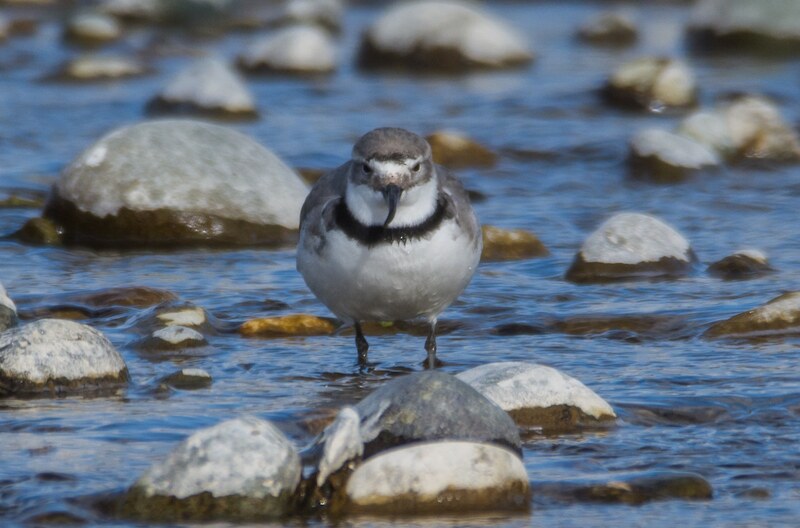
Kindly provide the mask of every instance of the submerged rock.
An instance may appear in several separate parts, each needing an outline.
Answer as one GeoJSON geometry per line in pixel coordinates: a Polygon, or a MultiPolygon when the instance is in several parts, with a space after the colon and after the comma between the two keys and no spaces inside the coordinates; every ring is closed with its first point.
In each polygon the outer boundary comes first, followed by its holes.
{"type": "Polygon", "coordinates": [[[363,36],[358,60],[361,67],[375,69],[390,67],[449,72],[460,72],[476,69],[516,67],[530,63],[534,56],[523,36],[503,22],[478,10],[473,4],[457,1],[437,1],[426,0],[401,3],[393,6],[366,30],[363,36]]]}
{"type": "Polygon", "coordinates": [[[704,335],[711,338],[722,337],[755,337],[777,335],[800,334],[800,292],[789,292],[773,299],[763,305],[732,317],[726,320],[715,323],[706,331],[704,335]]]}
{"type": "Polygon", "coordinates": [[[120,509],[124,517],[156,522],[197,521],[225,520],[230,521],[253,521],[276,518],[285,515],[293,508],[294,494],[300,480],[301,468],[298,454],[286,437],[270,422],[251,417],[243,417],[226,421],[195,433],[176,447],[165,461],[157,463],[145,472],[129,490],[120,509]]]}
{"type": "Polygon", "coordinates": [[[82,82],[116,80],[140,76],[149,72],[148,68],[136,58],[120,56],[103,56],[87,55],[72,59],[60,67],[58,71],[48,77],[49,80],[82,82]]]}
{"type": "Polygon", "coordinates": [[[267,245],[271,246],[287,244],[295,240],[301,206],[308,190],[304,182],[275,155],[245,135],[223,127],[199,122],[166,120],[149,122],[121,128],[105,136],[81,154],[64,172],[54,188],[43,215],[62,226],[64,242],[99,247],[143,247],[267,245]]]}
{"type": "Polygon", "coordinates": [[[774,270],[770,265],[768,260],[765,254],[758,250],[741,250],[718,261],[711,264],[707,269],[708,273],[726,280],[737,280],[754,278],[762,276],[773,272],[774,270]]]}
{"type": "Polygon", "coordinates": [[[434,162],[450,168],[477,167],[491,167],[496,163],[497,157],[490,149],[457,132],[442,130],[428,135],[426,139],[430,145],[434,162]]]}
{"type": "Polygon", "coordinates": [[[481,260],[485,262],[514,260],[546,256],[550,253],[544,245],[535,234],[521,229],[504,229],[488,225],[482,225],[483,246],[481,260]]]}
{"type": "Polygon", "coordinates": [[[337,33],[341,30],[341,21],[344,9],[341,0],[287,0],[277,14],[270,21],[272,25],[291,25],[300,24],[317,25],[330,31],[337,33]]]}
{"type": "Polygon", "coordinates": [[[499,362],[483,365],[461,373],[456,376],[469,384],[508,413],[519,424],[526,426],[537,426],[547,430],[570,430],[581,426],[601,422],[613,421],[617,416],[611,406],[590,389],[578,380],[547,366],[521,362],[499,362]]]}
{"type": "Polygon", "coordinates": [[[213,57],[206,57],[197,60],[181,71],[169,81],[163,90],[148,103],[147,110],[152,113],[175,113],[195,114],[234,119],[239,118],[250,119],[259,116],[255,101],[241,76],[220,59],[213,57]]]}
{"type": "Polygon", "coordinates": [[[7,293],[2,283],[0,283],[0,332],[2,332],[17,325],[18,321],[17,311],[14,303],[7,294],[7,293]]]}
{"type": "Polygon", "coordinates": [[[207,388],[211,386],[212,382],[212,378],[210,374],[204,370],[196,368],[187,368],[173,373],[161,379],[161,383],[173,388],[181,390],[194,390],[207,388]]]}
{"type": "Polygon", "coordinates": [[[88,12],[76,15],[68,20],[64,35],[67,40],[83,45],[99,45],[119,39],[122,35],[122,28],[117,19],[105,14],[88,12]]]}
{"type": "Polygon", "coordinates": [[[703,170],[718,167],[721,163],[716,153],[705,145],[686,137],[659,129],[646,129],[636,133],[630,142],[630,163],[632,174],[636,177],[650,180],[661,183],[671,183],[681,181],[703,170]]]}
{"type": "Polygon", "coordinates": [[[297,25],[278,30],[275,34],[265,36],[251,43],[239,57],[238,63],[241,68],[250,72],[305,74],[323,74],[332,72],[337,68],[336,46],[327,32],[317,27],[308,25],[297,25]]]}
{"type": "Polygon", "coordinates": [[[99,7],[101,11],[125,20],[139,21],[153,23],[167,23],[179,25],[213,24],[225,19],[229,15],[236,0],[104,0],[99,7]]]}
{"type": "Polygon", "coordinates": [[[606,221],[593,233],[587,238],[566,274],[566,279],[575,282],[598,282],[647,278],[666,276],[674,277],[688,274],[696,257],[687,240],[675,230],[655,217],[643,214],[627,212],[615,215],[606,221]]]}
{"type": "Polygon", "coordinates": [[[624,106],[659,111],[665,108],[677,108],[695,105],[697,98],[697,90],[694,76],[688,66],[677,59],[646,57],[625,63],[613,72],[604,89],[604,94],[609,101],[624,106]]]}
{"type": "Polygon", "coordinates": [[[334,332],[337,327],[335,320],[306,314],[292,315],[260,318],[249,320],[242,324],[238,331],[243,335],[249,337],[276,337],[328,335],[334,332]]]}
{"type": "Polygon", "coordinates": [[[46,218],[31,218],[24,224],[20,230],[12,235],[17,239],[28,244],[41,245],[54,245],[62,243],[62,239],[63,229],[54,222],[46,218]]]}
{"type": "Polygon", "coordinates": [[[603,12],[593,17],[584,23],[578,30],[577,35],[580,40],[592,44],[599,45],[622,46],[633,44],[638,39],[638,31],[634,22],[630,17],[623,13],[619,12],[603,12]]]}
{"type": "Polygon", "coordinates": [[[545,495],[555,495],[562,499],[583,502],[622,503],[620,504],[638,505],[653,501],[678,499],[685,500],[708,500],[713,498],[713,490],[711,484],[701,476],[690,473],[655,472],[641,475],[624,476],[616,480],[586,485],[562,484],[535,486],[534,493],[545,495]]]}
{"type": "Polygon", "coordinates": [[[137,345],[139,349],[152,351],[165,350],[179,350],[196,347],[204,346],[208,344],[206,338],[198,331],[188,327],[179,325],[170,325],[155,331],[137,345]]]}
{"type": "Polygon", "coordinates": [[[504,448],[488,444],[458,441],[444,441],[415,444],[386,451],[368,460],[354,471],[346,484],[347,510],[352,512],[391,515],[401,515],[425,513],[458,513],[479,511],[528,510],[530,502],[530,490],[524,465],[516,454],[504,448]]]}
{"type": "Polygon", "coordinates": [[[800,3],[793,0],[760,0],[756,2],[749,0],[699,0],[690,15],[689,36],[695,49],[734,53],[748,50],[768,54],[778,54],[795,53],[800,49],[800,3]]]}
{"type": "Polygon", "coordinates": [[[8,330],[0,334],[0,396],[17,395],[21,396],[56,395],[71,393],[87,393],[117,388],[128,381],[128,372],[124,361],[110,342],[98,331],[88,326],[71,321],[44,319],[8,330]]]}

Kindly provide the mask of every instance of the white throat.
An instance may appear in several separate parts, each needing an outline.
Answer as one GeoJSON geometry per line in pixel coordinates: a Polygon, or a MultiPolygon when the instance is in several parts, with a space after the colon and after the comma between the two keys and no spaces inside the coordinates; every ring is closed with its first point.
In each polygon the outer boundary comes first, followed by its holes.
{"type": "MultiPolygon", "coordinates": [[[[437,203],[437,181],[432,177],[428,182],[412,187],[401,194],[394,218],[388,227],[405,227],[419,225],[432,216],[436,209],[437,203]]],[[[382,194],[365,185],[356,185],[348,183],[345,195],[345,202],[353,217],[361,223],[368,226],[382,225],[385,221],[389,211],[382,194]]]]}

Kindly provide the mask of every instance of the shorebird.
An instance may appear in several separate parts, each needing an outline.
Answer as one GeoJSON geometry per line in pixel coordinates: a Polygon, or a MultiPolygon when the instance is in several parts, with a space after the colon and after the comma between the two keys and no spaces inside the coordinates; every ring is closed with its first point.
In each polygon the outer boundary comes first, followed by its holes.
{"type": "Polygon", "coordinates": [[[359,365],[366,366],[369,345],[362,332],[361,323],[369,321],[393,321],[423,318],[430,324],[425,344],[427,368],[436,367],[436,326],[438,317],[463,291],[476,271],[482,248],[481,230],[465,189],[456,177],[432,161],[430,145],[420,136],[401,128],[378,128],[362,136],[353,147],[350,160],[319,179],[305,200],[301,213],[296,267],[315,296],[343,321],[354,326],[359,365]]]}

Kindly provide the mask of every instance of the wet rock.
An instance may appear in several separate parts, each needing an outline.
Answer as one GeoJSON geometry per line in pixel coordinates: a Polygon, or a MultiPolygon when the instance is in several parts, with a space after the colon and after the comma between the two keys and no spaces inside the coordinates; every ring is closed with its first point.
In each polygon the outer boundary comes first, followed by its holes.
{"type": "Polygon", "coordinates": [[[62,66],[53,74],[49,76],[47,80],[81,82],[116,80],[146,75],[150,70],[138,59],[121,56],[101,56],[87,55],[70,60],[62,66]]]}
{"type": "Polygon", "coordinates": [[[483,365],[461,373],[456,376],[469,384],[508,413],[519,425],[541,427],[547,431],[572,430],[584,425],[590,425],[614,420],[617,416],[611,406],[590,389],[578,380],[548,366],[520,362],[500,362],[483,365]]]}
{"type": "Polygon", "coordinates": [[[365,31],[362,39],[358,60],[361,67],[370,69],[393,68],[449,72],[462,72],[474,69],[492,69],[514,67],[529,64],[535,58],[524,37],[504,22],[480,11],[472,4],[455,1],[413,1],[394,5],[365,31]]]}
{"type": "Polygon", "coordinates": [[[634,315],[591,315],[587,316],[577,315],[568,317],[554,324],[553,329],[557,331],[572,335],[596,335],[601,334],[619,339],[632,340],[644,338],[657,339],[667,339],[682,336],[687,326],[687,317],[677,315],[642,314],[634,315]]]}
{"type": "Polygon", "coordinates": [[[529,509],[530,492],[526,471],[519,457],[507,449],[487,444],[456,441],[443,441],[400,447],[377,455],[358,467],[347,481],[346,492],[349,503],[347,509],[353,512],[392,515],[430,513],[518,510],[529,509]]]}
{"type": "Polygon", "coordinates": [[[535,234],[521,229],[504,229],[488,225],[482,225],[483,245],[481,260],[485,262],[514,260],[546,256],[550,253],[544,245],[535,234]]]}
{"type": "Polygon", "coordinates": [[[68,299],[72,302],[93,307],[110,307],[115,306],[145,308],[177,299],[175,294],[167,290],[144,286],[129,286],[103,289],[72,296],[68,299]]]}
{"type": "Polygon", "coordinates": [[[341,0],[288,0],[277,14],[270,21],[272,25],[293,25],[298,24],[317,25],[332,32],[337,33],[341,30],[341,22],[343,11],[343,6],[341,0]]]}
{"type": "Polygon", "coordinates": [[[652,501],[677,499],[688,500],[710,500],[713,496],[712,487],[708,481],[696,474],[673,473],[656,473],[654,474],[630,477],[624,480],[611,481],[578,488],[574,491],[575,498],[580,501],[629,504],[636,505],[652,501]]]}
{"type": "Polygon", "coordinates": [[[580,27],[577,33],[578,38],[585,42],[596,45],[625,46],[632,44],[638,39],[638,31],[634,22],[630,17],[623,13],[619,12],[603,12],[591,18],[580,27]]]}
{"type": "Polygon", "coordinates": [[[239,331],[245,337],[277,337],[329,335],[335,331],[337,327],[336,320],[305,314],[259,318],[247,321],[240,326],[239,331]]]}
{"type": "Polygon", "coordinates": [[[155,23],[166,23],[178,25],[189,26],[216,24],[227,19],[236,0],[105,0],[100,6],[101,11],[125,20],[155,23]]]}
{"type": "Polygon", "coordinates": [[[629,160],[631,172],[634,177],[645,179],[660,183],[672,183],[682,181],[701,171],[717,167],[721,162],[716,153],[705,145],[687,137],[659,129],[646,129],[636,133],[630,141],[630,149],[629,160]]]}
{"type": "Polygon", "coordinates": [[[103,12],[114,16],[124,20],[149,21],[154,21],[158,19],[160,15],[160,0],[103,0],[100,4],[99,9],[103,12]]]}
{"type": "Polygon", "coordinates": [[[17,311],[14,303],[7,294],[7,293],[2,283],[0,283],[0,332],[2,332],[17,325],[18,321],[17,311]]]}
{"type": "Polygon", "coordinates": [[[715,323],[706,331],[704,335],[711,338],[722,337],[754,337],[775,335],[800,334],[800,292],[789,292],[773,299],[763,305],[732,317],[726,320],[715,323]]]}
{"type": "Polygon", "coordinates": [[[128,381],[128,372],[124,361],[110,342],[98,331],[88,326],[73,322],[53,319],[45,319],[11,329],[0,334],[0,396],[57,395],[68,393],[85,393],[115,389],[128,381]]]}
{"type": "Polygon", "coordinates": [[[654,217],[637,213],[619,213],[606,221],[593,233],[587,238],[566,274],[566,279],[575,282],[598,282],[649,278],[665,276],[674,277],[688,274],[696,257],[687,240],[671,227],[654,217]]]}
{"type": "Polygon", "coordinates": [[[626,107],[646,109],[653,111],[660,111],[666,108],[677,108],[695,105],[697,98],[697,90],[693,73],[683,62],[674,59],[664,58],[645,57],[625,63],[613,72],[604,89],[603,93],[610,102],[626,107]]]}
{"type": "Polygon", "coordinates": [[[26,243],[40,245],[56,245],[62,243],[62,239],[63,229],[54,222],[45,218],[30,218],[23,226],[20,230],[12,235],[19,240],[26,243]]]}
{"type": "Polygon", "coordinates": [[[121,128],[105,136],[81,154],[64,172],[54,188],[43,215],[63,227],[65,242],[100,247],[163,247],[190,246],[283,245],[295,241],[301,206],[308,189],[304,182],[275,155],[245,135],[226,128],[201,122],[164,120],[149,122],[121,128]]]}
{"type": "Polygon", "coordinates": [[[35,195],[28,197],[15,194],[9,194],[6,198],[0,199],[0,208],[40,208],[43,204],[43,199],[35,195]]]}
{"type": "Polygon", "coordinates": [[[357,411],[351,407],[344,407],[337,415],[333,422],[325,427],[317,444],[321,447],[321,455],[317,464],[316,483],[317,487],[322,487],[328,480],[331,475],[339,471],[349,463],[359,461],[363,455],[364,449],[364,441],[361,436],[361,419],[357,411]]]}
{"type": "Polygon", "coordinates": [[[327,32],[317,27],[308,25],[299,25],[280,29],[275,33],[261,38],[251,43],[239,57],[238,63],[241,68],[250,72],[302,74],[326,74],[334,71],[337,65],[336,46],[327,32]]]}
{"type": "Polygon", "coordinates": [[[706,145],[730,159],[746,158],[765,159],[781,161],[800,161],[800,139],[795,131],[783,119],[778,108],[771,102],[763,97],[746,95],[736,98],[721,105],[713,111],[694,114],[683,121],[679,129],[680,133],[706,145]]]}
{"type": "Polygon", "coordinates": [[[497,161],[497,155],[484,146],[469,138],[457,132],[444,130],[431,133],[426,139],[431,147],[434,162],[452,168],[477,167],[492,167],[497,161]]]}
{"type": "Polygon", "coordinates": [[[692,45],[696,50],[735,53],[747,50],[767,54],[793,54],[800,50],[800,4],[792,0],[761,0],[754,2],[747,0],[700,0],[696,5],[690,16],[689,35],[692,45]]]}
{"type": "Polygon", "coordinates": [[[181,71],[169,81],[163,90],[148,103],[147,110],[151,113],[195,114],[230,119],[251,119],[259,116],[254,98],[240,75],[219,58],[213,57],[204,57],[196,61],[181,71]]]}
{"type": "Polygon", "coordinates": [[[139,343],[138,348],[151,351],[166,350],[181,350],[189,348],[204,346],[208,344],[206,338],[198,331],[188,327],[179,325],[169,325],[154,332],[139,343]]]}
{"type": "Polygon", "coordinates": [[[159,522],[227,520],[232,521],[253,521],[280,517],[290,511],[293,505],[293,495],[300,480],[301,467],[299,457],[295,449],[283,434],[269,422],[252,417],[244,417],[226,421],[195,433],[175,448],[165,461],[156,463],[141,476],[128,492],[121,509],[124,517],[159,522]]]}
{"type": "Polygon", "coordinates": [[[713,263],[707,268],[707,272],[710,274],[726,280],[737,280],[754,278],[762,276],[773,272],[774,270],[770,265],[768,260],[765,254],[758,250],[741,250],[718,261],[713,263]]]}
{"type": "Polygon", "coordinates": [[[65,39],[81,45],[93,46],[111,42],[118,39],[122,36],[122,28],[116,18],[102,13],[87,12],[78,14],[69,19],[66,26],[64,34],[65,39]]]}
{"type": "Polygon", "coordinates": [[[204,389],[210,387],[212,383],[212,378],[210,374],[204,370],[195,368],[187,368],[173,373],[161,379],[161,383],[173,388],[181,390],[191,390],[204,389]]]}

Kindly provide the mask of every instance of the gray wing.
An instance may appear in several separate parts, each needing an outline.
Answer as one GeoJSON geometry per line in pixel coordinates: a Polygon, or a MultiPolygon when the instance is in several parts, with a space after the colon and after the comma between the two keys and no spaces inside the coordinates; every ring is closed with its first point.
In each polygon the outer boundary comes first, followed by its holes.
{"type": "Polygon", "coordinates": [[[440,189],[446,193],[450,200],[449,206],[451,209],[456,221],[476,244],[482,244],[482,239],[480,225],[472,207],[469,196],[460,179],[440,165],[436,165],[440,189]]]}
{"type": "Polygon", "coordinates": [[[306,198],[301,209],[300,218],[300,229],[304,228],[304,224],[308,223],[305,229],[310,229],[317,235],[316,231],[320,229],[320,218],[324,211],[326,205],[332,200],[342,198],[344,195],[346,187],[346,180],[350,162],[348,162],[322,176],[315,184],[306,198]]]}

